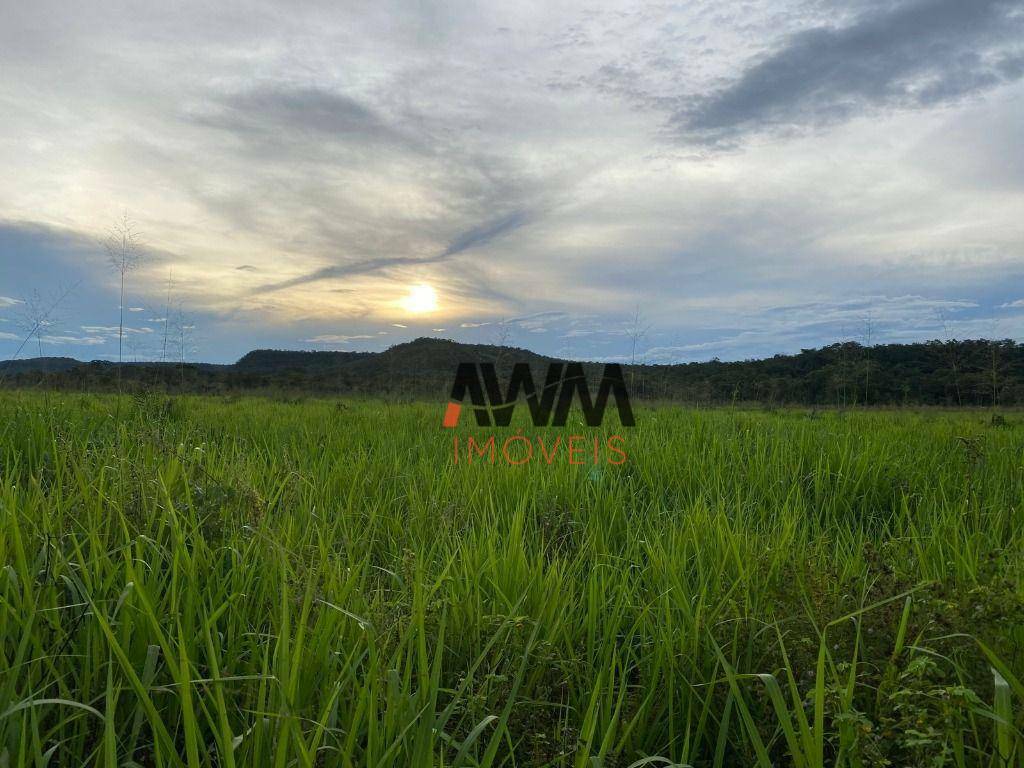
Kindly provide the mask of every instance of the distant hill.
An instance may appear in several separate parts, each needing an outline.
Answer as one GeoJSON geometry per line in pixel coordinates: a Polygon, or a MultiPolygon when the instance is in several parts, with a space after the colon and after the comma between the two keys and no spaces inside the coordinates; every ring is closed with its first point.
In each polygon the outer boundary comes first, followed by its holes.
{"type": "MultiPolygon", "coordinates": [[[[864,347],[851,341],[760,360],[625,366],[633,397],[708,404],[746,402],[817,405],[992,405],[1024,405],[1024,346],[1013,341],[968,340],[864,347]]],[[[552,358],[514,347],[465,344],[439,338],[421,338],[378,352],[252,350],[232,365],[125,363],[121,369],[122,386],[196,392],[280,392],[446,398],[458,362],[492,362],[506,375],[514,362],[528,362],[539,377],[552,358]]],[[[0,378],[7,387],[39,386],[70,390],[109,390],[117,385],[117,364],[103,361],[81,362],[68,358],[40,358],[0,363],[0,378]]],[[[600,371],[601,363],[586,363],[587,373],[600,371]]]]}
{"type": "Polygon", "coordinates": [[[346,368],[354,374],[377,375],[386,371],[390,374],[397,372],[415,372],[420,375],[437,374],[450,381],[457,365],[463,361],[496,363],[500,367],[510,366],[514,362],[526,362],[533,366],[545,365],[555,359],[516,347],[461,343],[445,339],[422,337],[413,341],[396,345],[380,353],[364,356],[346,368]]]}
{"type": "Polygon", "coordinates": [[[255,350],[246,354],[233,365],[234,370],[249,372],[313,371],[337,368],[361,357],[372,356],[374,353],[338,351],[302,351],[280,350],[255,350]]]}

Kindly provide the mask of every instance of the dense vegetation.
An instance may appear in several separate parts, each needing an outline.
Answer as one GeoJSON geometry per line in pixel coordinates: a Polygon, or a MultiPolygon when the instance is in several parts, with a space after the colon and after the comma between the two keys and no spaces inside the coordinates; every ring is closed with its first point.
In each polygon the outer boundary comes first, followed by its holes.
{"type": "MultiPolygon", "coordinates": [[[[927,405],[960,406],[1024,405],[1024,346],[1012,341],[969,340],[866,347],[850,342],[760,360],[627,366],[634,397],[697,404],[772,403],[846,407],[856,405],[927,405]]],[[[64,358],[13,361],[0,365],[0,380],[17,387],[41,386],[72,390],[116,390],[119,383],[168,391],[207,393],[288,391],[383,396],[443,398],[447,395],[456,366],[462,361],[490,361],[507,370],[514,362],[529,362],[540,370],[552,359],[520,349],[487,345],[468,345],[440,339],[422,338],[378,353],[277,351],[264,349],[250,352],[233,365],[185,364],[125,364],[119,378],[116,364],[97,362],[83,365],[64,358]]]]}
{"type": "MultiPolygon", "coordinates": [[[[439,428],[441,406],[360,401],[17,393],[0,396],[0,765],[482,766],[995,766],[1024,764],[1024,594],[1024,425],[1019,414],[944,413],[640,408],[624,465],[452,463],[451,434],[439,428]]],[[[564,432],[539,430],[550,442],[564,432]]]]}

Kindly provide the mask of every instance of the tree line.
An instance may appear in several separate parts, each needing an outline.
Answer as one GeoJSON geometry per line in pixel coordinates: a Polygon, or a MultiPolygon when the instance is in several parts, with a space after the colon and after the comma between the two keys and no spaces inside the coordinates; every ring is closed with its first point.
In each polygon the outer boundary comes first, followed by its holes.
{"type": "MultiPolygon", "coordinates": [[[[624,366],[634,400],[664,400],[707,405],[749,403],[845,407],[917,405],[950,406],[1024,406],[1024,346],[1013,341],[980,339],[866,346],[851,341],[764,359],[727,362],[717,360],[680,364],[624,366]]],[[[507,375],[513,362],[524,359],[538,367],[553,359],[516,349],[492,345],[467,345],[445,340],[423,338],[377,353],[294,352],[261,350],[250,353],[233,365],[79,362],[70,361],[59,370],[23,370],[6,378],[8,386],[39,386],[70,390],[111,390],[120,386],[184,392],[283,392],[421,398],[447,398],[458,361],[494,362],[507,375]]],[[[601,363],[591,363],[587,370],[599,376],[601,363]]]]}

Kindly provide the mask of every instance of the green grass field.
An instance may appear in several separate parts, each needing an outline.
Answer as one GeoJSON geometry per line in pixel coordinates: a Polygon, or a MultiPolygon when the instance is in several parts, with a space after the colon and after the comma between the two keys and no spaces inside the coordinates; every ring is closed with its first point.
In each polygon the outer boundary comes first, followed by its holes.
{"type": "Polygon", "coordinates": [[[123,397],[7,393],[0,406],[0,765],[477,766],[1024,766],[1024,416],[1009,413],[1001,425],[982,412],[693,411],[639,406],[624,465],[452,463],[452,435],[439,427],[443,406],[347,401],[123,397]]]}

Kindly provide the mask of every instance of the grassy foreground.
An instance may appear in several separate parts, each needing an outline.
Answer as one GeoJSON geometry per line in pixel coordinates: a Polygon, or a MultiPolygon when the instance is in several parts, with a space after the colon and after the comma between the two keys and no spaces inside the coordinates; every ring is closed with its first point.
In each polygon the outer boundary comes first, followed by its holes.
{"type": "Polygon", "coordinates": [[[641,408],[626,438],[627,464],[452,464],[451,434],[440,429],[442,406],[324,401],[7,394],[0,397],[0,765],[483,766],[1024,766],[1024,426],[1018,413],[999,424],[983,413],[691,411],[641,408]]]}

